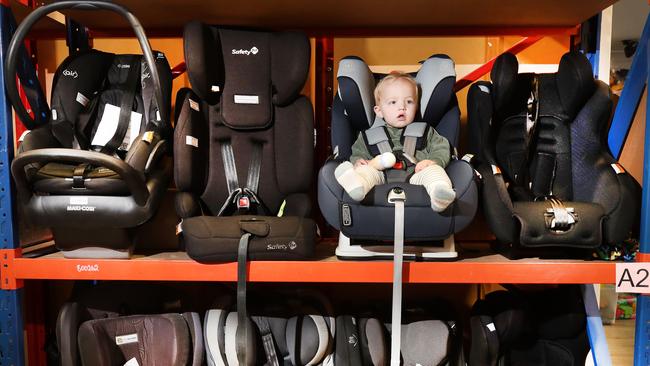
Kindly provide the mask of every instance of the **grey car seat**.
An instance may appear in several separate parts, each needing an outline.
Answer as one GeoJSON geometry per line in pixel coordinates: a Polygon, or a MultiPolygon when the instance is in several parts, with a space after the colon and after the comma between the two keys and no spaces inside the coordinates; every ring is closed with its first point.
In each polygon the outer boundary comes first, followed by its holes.
{"type": "MultiPolygon", "coordinates": [[[[453,240],[453,234],[465,228],[473,219],[478,203],[477,189],[472,168],[467,162],[455,158],[455,148],[458,144],[460,121],[460,114],[453,88],[455,81],[454,62],[447,55],[434,55],[424,61],[415,76],[420,89],[420,108],[415,121],[408,127],[420,125],[420,135],[412,134],[419,139],[427,128],[434,128],[450,142],[453,157],[446,169],[457,195],[456,201],[442,213],[432,211],[429,198],[423,187],[407,184],[398,170],[387,170],[387,183],[373,188],[361,202],[353,201],[335,179],[334,171],[341,162],[350,158],[352,145],[360,132],[364,133],[369,146],[383,152],[376,132],[382,132],[381,119],[375,119],[373,91],[376,83],[383,75],[373,74],[364,61],[357,57],[345,57],[340,61],[338,75],[338,91],[333,102],[331,134],[334,158],[326,163],[319,172],[318,189],[318,198],[321,211],[328,223],[340,231],[337,257],[345,259],[355,259],[392,256],[392,247],[376,245],[394,238],[394,206],[386,197],[397,186],[406,194],[404,213],[404,239],[418,245],[405,247],[405,258],[437,259],[457,257],[453,240]],[[444,240],[441,247],[437,242],[444,240]]],[[[417,139],[416,146],[421,142],[417,139]]]]}

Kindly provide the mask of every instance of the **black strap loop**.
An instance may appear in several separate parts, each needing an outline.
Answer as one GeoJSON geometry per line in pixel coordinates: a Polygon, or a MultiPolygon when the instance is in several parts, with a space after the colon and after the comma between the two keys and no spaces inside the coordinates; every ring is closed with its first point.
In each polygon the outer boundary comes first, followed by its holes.
{"type": "Polygon", "coordinates": [[[237,306],[238,324],[236,332],[236,348],[237,358],[240,362],[241,365],[248,365],[247,359],[248,353],[246,349],[246,344],[248,336],[248,323],[248,316],[246,298],[247,288],[246,290],[247,280],[247,256],[249,240],[252,234],[248,233],[244,233],[240,239],[238,250],[237,281],[237,306]]]}

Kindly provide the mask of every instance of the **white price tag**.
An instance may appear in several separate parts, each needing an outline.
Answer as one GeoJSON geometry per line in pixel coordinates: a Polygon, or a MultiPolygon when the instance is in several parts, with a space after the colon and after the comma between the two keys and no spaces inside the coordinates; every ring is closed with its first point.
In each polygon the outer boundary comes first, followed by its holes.
{"type": "Polygon", "coordinates": [[[616,263],[616,292],[641,293],[650,294],[650,263],[616,263]]]}

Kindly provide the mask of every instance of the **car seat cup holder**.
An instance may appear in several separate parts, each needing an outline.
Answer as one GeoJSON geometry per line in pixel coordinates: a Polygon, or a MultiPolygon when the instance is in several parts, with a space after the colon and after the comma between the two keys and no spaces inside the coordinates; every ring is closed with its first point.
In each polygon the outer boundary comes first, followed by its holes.
{"type": "Polygon", "coordinates": [[[140,22],[123,6],[105,1],[60,1],[37,8],[26,17],[16,29],[8,47],[4,70],[6,93],[17,115],[29,130],[22,139],[11,169],[25,214],[36,223],[51,227],[56,245],[68,258],[128,258],[132,252],[136,228],[151,218],[158,207],[169,181],[171,168],[166,160],[167,140],[171,133],[170,113],[171,85],[171,70],[163,53],[152,50],[140,22]],[[26,34],[39,19],[50,13],[65,9],[94,11],[107,10],[123,16],[133,30],[142,50],[142,55],[125,55],[103,52],[93,49],[70,55],[56,70],[52,90],[51,107],[41,100],[43,94],[38,82],[25,75],[22,45],[26,34]],[[27,94],[27,100],[34,109],[34,120],[21,100],[17,87],[16,74],[22,83],[38,89],[27,94]]]}

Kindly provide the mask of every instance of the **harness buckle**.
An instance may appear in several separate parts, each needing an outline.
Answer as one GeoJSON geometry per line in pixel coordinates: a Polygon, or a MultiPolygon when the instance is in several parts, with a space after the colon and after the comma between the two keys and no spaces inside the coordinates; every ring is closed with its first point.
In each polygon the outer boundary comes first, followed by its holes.
{"type": "Polygon", "coordinates": [[[573,207],[566,207],[563,202],[556,198],[551,198],[547,200],[551,203],[551,207],[546,209],[544,216],[547,228],[556,233],[564,233],[570,230],[578,221],[578,215],[573,207]]]}

